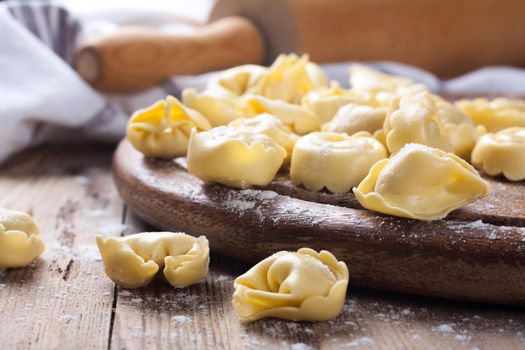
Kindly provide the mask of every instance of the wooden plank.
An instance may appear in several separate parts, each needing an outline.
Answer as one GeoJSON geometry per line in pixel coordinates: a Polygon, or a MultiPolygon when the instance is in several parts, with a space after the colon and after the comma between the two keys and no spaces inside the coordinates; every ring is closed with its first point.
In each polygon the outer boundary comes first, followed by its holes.
{"type": "Polygon", "coordinates": [[[0,275],[0,349],[105,349],[108,344],[113,296],[113,283],[105,278],[94,236],[100,232],[112,233],[121,229],[122,204],[115,191],[109,173],[111,149],[107,147],[68,147],[58,146],[29,151],[15,158],[2,168],[0,175],[0,206],[27,212],[33,215],[42,232],[41,236],[46,245],[46,250],[42,257],[28,268],[11,269],[0,275]]]}

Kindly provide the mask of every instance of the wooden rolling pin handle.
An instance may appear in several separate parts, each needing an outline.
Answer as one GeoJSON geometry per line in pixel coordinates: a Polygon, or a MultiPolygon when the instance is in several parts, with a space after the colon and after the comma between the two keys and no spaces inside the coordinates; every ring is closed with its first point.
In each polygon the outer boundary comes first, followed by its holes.
{"type": "Polygon", "coordinates": [[[198,29],[193,33],[185,35],[161,32],[157,30],[141,27],[126,27],[113,34],[98,38],[82,47],[77,54],[75,64],[76,69],[81,76],[97,89],[118,92],[130,92],[145,89],[173,75],[189,75],[227,68],[237,65],[251,63],[262,63],[264,47],[262,36],[255,26],[248,20],[242,17],[233,16],[224,18],[198,29]]]}

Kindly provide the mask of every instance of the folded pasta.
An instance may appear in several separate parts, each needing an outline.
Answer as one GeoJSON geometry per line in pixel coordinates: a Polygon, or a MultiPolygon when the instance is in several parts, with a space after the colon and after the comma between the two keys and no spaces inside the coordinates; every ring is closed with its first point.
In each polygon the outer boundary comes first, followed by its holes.
{"type": "Polygon", "coordinates": [[[525,127],[514,127],[501,130],[494,134],[490,133],[482,136],[476,145],[472,153],[472,163],[476,166],[482,169],[486,173],[490,175],[497,175],[502,174],[508,179],[514,181],[525,180],[525,127]]]}
{"type": "Polygon", "coordinates": [[[477,199],[490,195],[491,189],[490,184],[481,178],[477,171],[468,163],[454,154],[437,149],[418,144],[408,144],[400,151],[389,159],[385,159],[378,162],[373,166],[365,179],[353,191],[361,205],[367,209],[386,214],[422,220],[434,220],[446,217],[449,212],[477,199]]]}
{"type": "Polygon", "coordinates": [[[271,138],[263,134],[257,134],[237,128],[226,126],[221,126],[208,131],[198,133],[194,128],[192,132],[188,148],[187,161],[188,171],[206,183],[218,183],[242,189],[252,186],[265,186],[272,181],[287,155],[287,151],[271,138]]]}
{"type": "Polygon", "coordinates": [[[351,103],[339,109],[332,120],[328,123],[324,124],[322,130],[325,131],[345,133],[351,135],[357,132],[364,131],[368,132],[372,134],[376,131],[382,129],[384,121],[386,117],[387,109],[383,107],[371,107],[373,106],[355,104],[351,103]]]}
{"type": "Polygon", "coordinates": [[[163,274],[165,278],[173,287],[180,288],[201,282],[207,276],[209,260],[209,251],[208,240],[203,236],[196,238],[180,232],[146,232],[122,237],[112,237],[104,238],[99,235],[96,239],[108,277],[117,284],[125,288],[139,288],[149,283],[157,274],[159,269],[163,269],[163,274]]]}
{"type": "Polygon", "coordinates": [[[243,116],[243,112],[236,97],[228,97],[217,94],[210,90],[206,90],[200,93],[198,93],[195,89],[189,88],[183,90],[182,95],[182,101],[186,106],[195,110],[202,114],[210,123],[212,127],[223,125],[225,125],[234,120],[243,116]]]}
{"type": "Polygon", "coordinates": [[[147,157],[172,158],[186,154],[191,129],[195,127],[199,130],[209,130],[211,127],[210,123],[198,112],[181,104],[176,98],[169,96],[164,100],[159,101],[147,108],[136,111],[128,122],[127,131],[127,138],[133,146],[147,157]]]}
{"type": "Polygon", "coordinates": [[[295,252],[281,251],[265,259],[237,278],[234,282],[233,307],[241,322],[248,322],[267,317],[275,317],[293,320],[321,321],[336,317],[341,311],[344,304],[349,278],[348,269],[345,263],[336,259],[329,251],[323,251],[317,252],[308,248],[302,248],[295,252]]]}
{"type": "Polygon", "coordinates": [[[495,132],[512,127],[525,127],[525,100],[503,98],[499,97],[492,100],[488,100],[484,98],[479,98],[472,100],[465,100],[457,101],[456,105],[461,111],[467,115],[477,124],[484,125],[489,132],[495,132]]]}
{"type": "Polygon", "coordinates": [[[45,245],[40,239],[39,234],[39,230],[31,217],[24,213],[0,208],[0,271],[10,268],[17,268],[26,266],[39,257],[45,251],[45,245]]]}
{"type": "Polygon", "coordinates": [[[242,65],[225,70],[212,77],[207,84],[206,90],[215,96],[227,98],[231,98],[243,95],[246,91],[254,85],[262,74],[266,72],[267,68],[257,65],[250,65],[242,65]]]}

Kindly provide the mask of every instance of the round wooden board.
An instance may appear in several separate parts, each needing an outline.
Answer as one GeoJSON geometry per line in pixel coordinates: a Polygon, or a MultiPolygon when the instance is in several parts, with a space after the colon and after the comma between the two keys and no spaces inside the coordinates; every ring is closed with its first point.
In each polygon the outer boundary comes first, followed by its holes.
{"type": "Polygon", "coordinates": [[[146,159],[124,139],[116,151],[113,162],[113,176],[120,195],[130,208],[151,225],[163,230],[183,231],[193,235],[207,235],[212,251],[249,262],[256,262],[279,250],[295,250],[301,247],[329,250],[349,265],[351,284],[362,286],[416,294],[484,302],[525,305],[525,186],[523,182],[511,183],[501,179],[486,178],[493,184],[494,190],[490,196],[452,212],[446,220],[425,222],[381,215],[361,208],[352,193],[342,195],[315,193],[291,185],[286,174],[279,174],[269,187],[242,191],[219,185],[206,185],[186,171],[184,157],[173,160],[146,159]]]}

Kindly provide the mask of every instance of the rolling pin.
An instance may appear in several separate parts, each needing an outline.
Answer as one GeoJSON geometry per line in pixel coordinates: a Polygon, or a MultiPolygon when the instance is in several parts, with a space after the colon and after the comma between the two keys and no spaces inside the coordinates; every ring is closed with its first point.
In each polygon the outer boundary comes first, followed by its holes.
{"type": "Polygon", "coordinates": [[[418,66],[444,78],[453,76],[487,65],[525,65],[525,23],[523,17],[525,2],[520,0],[429,0],[423,1],[401,0],[274,0],[270,2],[261,0],[223,0],[217,2],[210,16],[210,22],[189,35],[169,34],[146,28],[124,28],[119,32],[95,39],[81,47],[76,58],[76,70],[93,86],[102,90],[126,92],[144,89],[174,75],[196,74],[247,63],[268,64],[280,53],[309,53],[311,61],[320,62],[390,60],[418,66]]]}

